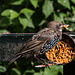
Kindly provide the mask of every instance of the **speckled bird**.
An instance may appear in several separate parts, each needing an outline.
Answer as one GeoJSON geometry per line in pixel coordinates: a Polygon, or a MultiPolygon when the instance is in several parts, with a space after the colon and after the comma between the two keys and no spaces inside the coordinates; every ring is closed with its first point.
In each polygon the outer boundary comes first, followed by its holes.
{"type": "Polygon", "coordinates": [[[10,65],[12,63],[17,59],[21,57],[22,57],[23,54],[28,54],[29,52],[30,55],[34,55],[34,57],[38,59],[39,60],[41,60],[36,57],[39,55],[41,55],[53,48],[53,47],[57,45],[57,44],[62,38],[62,29],[63,27],[67,28],[69,25],[68,24],[64,24],[57,21],[52,21],[48,23],[47,28],[45,28],[41,30],[37,33],[34,35],[33,36],[32,38],[31,38],[26,42],[21,50],[15,54],[14,58],[10,61],[10,65]]]}

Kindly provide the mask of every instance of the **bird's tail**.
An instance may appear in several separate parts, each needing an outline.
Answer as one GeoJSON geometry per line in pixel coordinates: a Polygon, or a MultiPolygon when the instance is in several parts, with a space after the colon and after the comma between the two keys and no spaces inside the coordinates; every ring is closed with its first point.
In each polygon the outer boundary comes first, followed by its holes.
{"type": "Polygon", "coordinates": [[[11,64],[16,60],[22,56],[20,55],[16,56],[9,62],[9,66],[11,64]]]}

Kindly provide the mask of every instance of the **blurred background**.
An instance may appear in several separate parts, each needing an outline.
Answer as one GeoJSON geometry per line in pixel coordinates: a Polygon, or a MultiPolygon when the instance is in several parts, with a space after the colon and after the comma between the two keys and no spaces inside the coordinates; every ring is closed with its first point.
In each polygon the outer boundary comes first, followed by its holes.
{"type": "MultiPolygon", "coordinates": [[[[11,33],[35,33],[39,31],[41,29],[45,27],[46,27],[46,26],[49,21],[53,21],[53,20],[68,24],[70,24],[70,26],[68,30],[74,32],[75,32],[75,0],[0,0],[0,33],[6,32],[11,33]]],[[[2,74],[7,75],[35,75],[62,75],[63,73],[63,66],[60,65],[56,66],[57,65],[51,66],[51,70],[50,70],[47,68],[35,68],[34,65],[35,64],[32,60],[32,62],[25,61],[25,60],[23,61],[15,62],[11,65],[9,67],[8,62],[0,62],[0,75],[2,74]]],[[[65,29],[62,31],[66,31],[65,29]]]]}

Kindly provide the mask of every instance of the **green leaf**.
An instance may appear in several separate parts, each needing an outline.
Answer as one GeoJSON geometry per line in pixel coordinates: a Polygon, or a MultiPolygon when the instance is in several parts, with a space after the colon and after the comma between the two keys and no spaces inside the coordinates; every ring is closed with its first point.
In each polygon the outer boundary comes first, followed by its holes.
{"type": "Polygon", "coordinates": [[[23,27],[24,30],[27,26],[27,19],[22,17],[19,17],[19,20],[23,27]]]}
{"type": "MultiPolygon", "coordinates": [[[[70,7],[72,8],[72,12],[75,16],[75,7],[74,6],[70,7]]],[[[71,13],[70,12],[70,14],[71,14],[71,13]]]]}
{"type": "Polygon", "coordinates": [[[39,25],[40,26],[42,25],[47,21],[43,20],[42,20],[39,25]]]}
{"type": "Polygon", "coordinates": [[[27,70],[22,74],[25,75],[33,75],[35,71],[33,70],[27,70]]]}
{"type": "Polygon", "coordinates": [[[10,24],[9,19],[5,17],[1,17],[0,20],[0,27],[6,27],[10,24]]]}
{"type": "Polygon", "coordinates": [[[70,9],[70,4],[69,0],[58,0],[58,3],[69,9],[70,9]]]}
{"type": "Polygon", "coordinates": [[[66,13],[66,16],[70,16],[71,14],[68,10],[66,13]]]}
{"type": "Polygon", "coordinates": [[[4,10],[1,14],[1,16],[9,16],[10,12],[10,9],[8,9],[4,10]]]}
{"type": "Polygon", "coordinates": [[[10,19],[13,19],[18,17],[19,15],[16,11],[12,10],[10,12],[10,19]]]}
{"type": "Polygon", "coordinates": [[[12,5],[21,5],[24,0],[13,0],[9,3],[12,5]]]}
{"type": "Polygon", "coordinates": [[[33,15],[34,11],[30,9],[26,8],[23,9],[19,12],[22,13],[23,13],[29,20],[32,15],[33,15]]]}
{"type": "Polygon", "coordinates": [[[75,3],[75,0],[70,0],[74,3],[75,3]]]}
{"type": "Polygon", "coordinates": [[[30,0],[31,4],[36,8],[38,5],[38,0],[30,0]]]}
{"type": "Polygon", "coordinates": [[[1,29],[0,32],[0,33],[9,32],[6,30],[1,29]]]}
{"type": "Polygon", "coordinates": [[[49,16],[50,16],[54,9],[53,6],[52,1],[48,0],[45,0],[44,4],[42,8],[44,14],[46,18],[49,16]]]}
{"type": "Polygon", "coordinates": [[[18,17],[19,14],[15,11],[11,9],[6,9],[8,10],[4,10],[1,14],[1,16],[9,16],[11,18],[9,19],[13,19],[17,17],[18,17]]]}
{"type": "Polygon", "coordinates": [[[65,14],[63,13],[59,13],[59,14],[58,16],[55,12],[54,15],[54,20],[56,21],[60,21],[58,22],[64,21],[64,18],[65,14]]]}
{"type": "Polygon", "coordinates": [[[12,68],[11,73],[11,75],[21,75],[21,72],[15,68],[12,68]]]}
{"type": "Polygon", "coordinates": [[[44,69],[44,73],[41,75],[58,75],[58,72],[61,72],[62,74],[63,70],[63,69],[61,65],[60,66],[54,65],[49,67],[51,68],[51,71],[48,67],[44,69]]]}
{"type": "Polygon", "coordinates": [[[59,17],[59,15],[58,17],[56,13],[54,13],[54,19],[55,21],[59,21],[60,20],[59,17]]]}
{"type": "MultiPolygon", "coordinates": [[[[50,72],[48,67],[44,69],[44,75],[49,75],[50,72]]],[[[50,73],[50,75],[51,75],[51,74],[50,73]]]]}
{"type": "Polygon", "coordinates": [[[42,75],[44,74],[36,73],[35,71],[34,75],[42,75]]]}
{"type": "Polygon", "coordinates": [[[28,27],[33,28],[35,28],[31,19],[28,19],[28,27]]]}
{"type": "Polygon", "coordinates": [[[71,31],[75,31],[75,24],[71,24],[70,28],[68,29],[71,31]]]}
{"type": "Polygon", "coordinates": [[[0,72],[5,72],[6,71],[6,67],[2,66],[0,66],[0,72]]]}

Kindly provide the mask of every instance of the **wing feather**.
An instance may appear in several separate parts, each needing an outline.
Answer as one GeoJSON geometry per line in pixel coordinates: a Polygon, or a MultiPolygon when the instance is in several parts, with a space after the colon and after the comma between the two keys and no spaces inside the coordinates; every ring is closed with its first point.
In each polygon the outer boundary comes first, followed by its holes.
{"type": "Polygon", "coordinates": [[[51,29],[49,28],[45,28],[41,30],[36,34],[34,35],[33,36],[30,40],[29,38],[29,41],[26,42],[24,46],[20,51],[15,54],[17,55],[22,54],[28,52],[32,50],[36,50],[37,48],[40,49],[41,49],[42,45],[43,47],[44,45],[47,41],[51,41],[54,37],[54,33],[52,32],[55,32],[51,29]]]}

